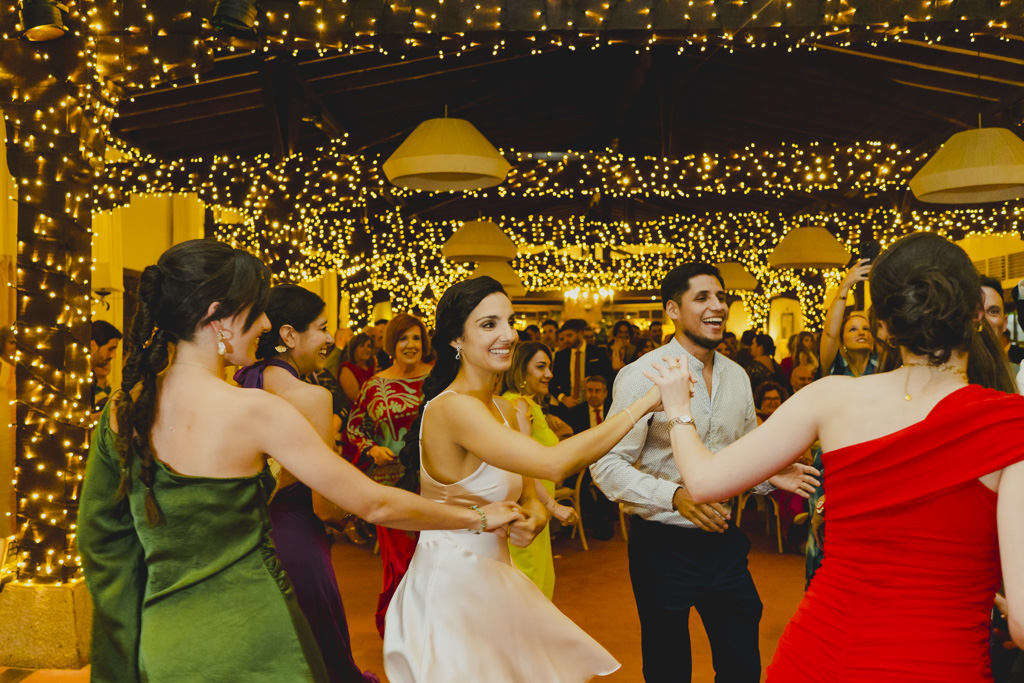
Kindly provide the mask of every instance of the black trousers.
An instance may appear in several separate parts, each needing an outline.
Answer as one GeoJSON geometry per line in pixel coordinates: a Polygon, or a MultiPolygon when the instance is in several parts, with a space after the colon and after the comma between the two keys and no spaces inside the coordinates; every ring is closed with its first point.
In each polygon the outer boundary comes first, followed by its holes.
{"type": "Polygon", "coordinates": [[[691,680],[692,662],[688,622],[691,607],[697,608],[711,644],[716,683],[757,683],[761,670],[758,635],[762,606],[747,565],[750,542],[739,529],[732,525],[722,534],[649,522],[634,515],[630,528],[628,549],[630,574],[641,625],[643,672],[646,683],[687,683],[691,680]]]}

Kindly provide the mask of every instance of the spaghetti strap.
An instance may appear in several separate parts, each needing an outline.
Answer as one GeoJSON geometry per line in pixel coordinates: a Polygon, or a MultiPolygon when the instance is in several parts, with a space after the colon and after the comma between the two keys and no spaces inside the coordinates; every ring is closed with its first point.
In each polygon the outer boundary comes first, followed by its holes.
{"type": "MultiPolygon", "coordinates": [[[[418,442],[422,451],[422,437],[425,412],[430,402],[441,396],[449,393],[456,394],[457,392],[453,390],[446,390],[424,403],[421,416],[418,437],[418,442]]],[[[501,416],[505,427],[511,428],[508,421],[498,406],[495,399],[492,396],[492,403],[501,416]]]]}
{"type": "Polygon", "coordinates": [[[419,446],[422,452],[422,439],[423,425],[425,421],[425,412],[430,402],[443,395],[449,393],[458,393],[453,390],[447,390],[440,393],[436,396],[424,402],[420,417],[419,433],[417,437],[419,446]]]}

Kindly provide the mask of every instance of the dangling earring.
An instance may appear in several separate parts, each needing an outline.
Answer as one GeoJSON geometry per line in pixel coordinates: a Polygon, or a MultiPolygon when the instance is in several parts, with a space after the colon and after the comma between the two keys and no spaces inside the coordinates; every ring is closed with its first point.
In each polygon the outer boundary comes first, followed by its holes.
{"type": "Polygon", "coordinates": [[[461,346],[456,346],[457,352],[455,357],[457,361],[461,359],[461,346]]]}
{"type": "Polygon", "coordinates": [[[275,346],[274,349],[277,353],[281,354],[285,353],[288,349],[288,347],[283,344],[278,344],[280,345],[275,346]]]}
{"type": "Polygon", "coordinates": [[[226,345],[224,339],[223,331],[218,329],[218,353],[220,356],[224,356],[226,352],[226,345]]]}

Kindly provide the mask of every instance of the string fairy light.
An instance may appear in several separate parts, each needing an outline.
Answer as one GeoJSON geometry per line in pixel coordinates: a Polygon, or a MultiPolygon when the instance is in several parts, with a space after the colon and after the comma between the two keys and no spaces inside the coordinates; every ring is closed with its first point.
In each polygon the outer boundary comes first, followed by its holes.
{"type": "MultiPolygon", "coordinates": [[[[349,154],[346,135],[319,149],[275,161],[268,156],[162,160],[122,146],[125,161],[106,163],[106,146],[117,146],[109,130],[121,104],[137,95],[191,87],[222,57],[276,53],[301,57],[375,53],[400,59],[429,54],[439,59],[600,49],[624,42],[641,51],[660,46],[696,53],[758,49],[815,50],[912,40],[927,44],[981,38],[1010,41],[1024,8],[1024,0],[1004,0],[996,6],[920,1],[878,7],[867,0],[788,0],[778,3],[694,3],[688,0],[640,0],[612,11],[600,0],[519,11],[506,1],[446,2],[264,0],[252,42],[229,42],[210,23],[213,1],[69,0],[66,37],[26,49],[16,0],[0,0],[0,95],[19,210],[17,278],[18,406],[18,574],[27,583],[77,580],[79,561],[74,549],[75,519],[87,444],[89,233],[92,213],[122,205],[132,193],[195,192],[209,206],[231,207],[242,221],[215,225],[210,235],[264,256],[278,279],[307,280],[333,269],[352,296],[357,318],[368,314],[373,291],[389,289],[396,305],[432,314],[436,294],[470,270],[444,261],[438,249],[459,225],[455,220],[424,220],[386,200],[416,198],[406,191],[386,188],[378,160],[349,154]]],[[[795,194],[890,193],[899,190],[923,158],[879,141],[852,145],[793,145],[666,159],[624,157],[610,150],[555,153],[504,151],[517,167],[503,186],[465,195],[466,203],[508,201],[508,208],[487,211],[522,247],[513,264],[529,289],[649,290],[680,257],[741,261],[762,281],[758,291],[739,293],[753,320],[764,321],[772,296],[791,293],[800,299],[813,327],[822,290],[841,276],[836,272],[773,271],[766,266],[767,252],[787,231],[809,219],[752,211],[669,216],[647,221],[597,221],[581,216],[519,215],[514,201],[536,197],[576,200],[596,195],[624,199],[752,196],[782,198],[795,194]]],[[[1016,203],[997,208],[898,212],[879,201],[878,207],[819,217],[849,247],[868,231],[886,244],[910,230],[928,229],[956,238],[969,234],[1020,233],[1020,208],[1016,203]]]]}

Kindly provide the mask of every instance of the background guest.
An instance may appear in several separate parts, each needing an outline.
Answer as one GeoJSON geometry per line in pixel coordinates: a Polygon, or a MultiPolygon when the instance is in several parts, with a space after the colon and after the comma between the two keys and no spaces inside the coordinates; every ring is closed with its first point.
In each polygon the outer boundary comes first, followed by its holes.
{"type": "Polygon", "coordinates": [[[541,330],[537,325],[531,324],[526,327],[525,330],[528,333],[530,341],[540,341],[541,337],[541,330]]]}
{"type": "Polygon", "coordinates": [[[630,342],[630,326],[627,321],[621,320],[615,323],[612,328],[612,336],[609,350],[612,369],[617,372],[629,362],[628,359],[632,357],[635,353],[635,348],[630,342]]]}
{"type": "Polygon", "coordinates": [[[92,410],[94,414],[101,411],[112,391],[109,379],[111,368],[111,363],[116,353],[117,347],[122,338],[122,333],[114,325],[102,320],[97,320],[92,322],[90,345],[90,366],[92,373],[92,410]]]}
{"type": "MultiPolygon", "coordinates": [[[[502,379],[501,395],[513,405],[519,419],[519,429],[539,443],[549,447],[558,444],[560,439],[573,434],[559,419],[545,414],[542,406],[546,403],[549,383],[552,377],[550,352],[544,344],[530,341],[518,344],[514,351],[511,366],[502,379]],[[557,434],[552,418],[560,423],[564,436],[557,434]]],[[[554,597],[555,572],[550,539],[550,529],[547,525],[526,548],[508,544],[512,560],[533,582],[550,601],[554,597]]],[[[555,482],[534,478],[538,489],[538,496],[552,514],[561,521],[567,523],[575,517],[575,511],[565,506],[557,505],[553,498],[555,482]]]]}
{"type": "Polygon", "coordinates": [[[631,363],[633,362],[647,353],[654,350],[657,346],[654,340],[648,337],[642,337],[638,342],[635,352],[628,362],[631,363]]]}
{"type": "Polygon", "coordinates": [[[751,387],[754,388],[766,381],[773,381],[783,386],[787,384],[780,366],[774,359],[775,347],[774,341],[770,335],[764,334],[757,334],[751,346],[751,360],[745,367],[751,382],[751,387]]]}
{"type": "Polygon", "coordinates": [[[558,334],[559,328],[558,323],[551,319],[543,320],[541,327],[541,336],[540,341],[546,345],[552,354],[561,348],[559,344],[558,334]]]}
{"type": "Polygon", "coordinates": [[[794,393],[805,387],[815,379],[814,374],[809,366],[803,365],[799,365],[794,368],[790,378],[791,386],[794,393]]]}
{"type": "Polygon", "coordinates": [[[836,296],[827,308],[820,345],[821,376],[836,375],[858,376],[876,373],[880,358],[875,348],[875,340],[871,331],[869,317],[863,312],[855,311],[845,315],[846,299],[851,289],[857,284],[867,280],[871,269],[871,261],[863,258],[849,270],[838,290],[836,296]]]}
{"type": "MultiPolygon", "coordinates": [[[[332,683],[366,683],[379,681],[375,674],[360,671],[353,659],[347,619],[331,561],[330,546],[324,522],[342,523],[348,515],[304,484],[286,470],[280,470],[277,490],[269,505],[275,553],[292,583],[297,601],[312,629],[332,683]]],[[[301,376],[314,376],[323,369],[328,348],[333,345],[333,337],[326,330],[325,302],[317,295],[299,286],[287,284],[272,288],[266,313],[272,328],[260,337],[256,352],[258,362],[235,373],[235,381],[247,388],[263,389],[286,400],[304,416],[328,445],[334,446],[334,429],[328,417],[332,413],[334,400],[327,389],[302,381],[301,376]]]]}
{"type": "Polygon", "coordinates": [[[751,348],[757,334],[756,330],[748,329],[742,333],[739,344],[739,348],[736,354],[736,362],[744,368],[752,359],[751,348]]]}
{"type": "MultiPolygon", "coordinates": [[[[397,485],[405,471],[397,456],[405,442],[409,428],[416,417],[422,398],[422,386],[431,366],[422,361],[429,344],[422,321],[402,312],[389,322],[384,332],[384,349],[394,360],[393,365],[369,379],[363,386],[358,399],[349,416],[347,435],[359,454],[355,463],[376,482],[390,486],[397,485]]],[[[392,596],[407,569],[416,545],[416,534],[379,527],[377,531],[384,571],[382,592],[380,596],[376,618],[377,627],[383,638],[385,615],[392,596]]]]}
{"type": "MultiPolygon", "coordinates": [[[[584,382],[585,378],[591,375],[602,375],[609,384],[614,376],[610,360],[605,349],[585,343],[583,335],[587,328],[585,321],[578,319],[570,319],[564,323],[559,331],[559,338],[563,348],[554,355],[553,376],[550,386],[551,393],[565,409],[571,409],[583,401],[585,389],[584,382]]],[[[564,411],[560,416],[565,417],[564,411]]]]}
{"type": "Polygon", "coordinates": [[[758,385],[754,390],[754,402],[759,424],[772,415],[781,405],[784,400],[788,397],[788,393],[782,385],[773,381],[765,381],[758,385]]]}
{"type": "MultiPolygon", "coordinates": [[[[575,476],[583,476],[580,492],[580,504],[584,523],[593,537],[599,540],[609,540],[613,534],[612,523],[617,513],[617,506],[609,501],[604,494],[591,485],[592,479],[589,469],[585,469],[581,474],[570,476],[566,481],[566,486],[575,486],[575,476]]],[[[601,375],[592,375],[585,379],[585,401],[568,411],[568,423],[574,433],[578,434],[603,422],[607,417],[612,403],[607,381],[601,375]]]]}
{"type": "MultiPolygon", "coordinates": [[[[804,552],[804,539],[807,530],[805,525],[793,525],[796,516],[807,511],[805,499],[797,494],[787,491],[777,489],[768,493],[777,501],[779,508],[779,528],[787,550],[793,552],[804,552]]],[[[767,381],[759,385],[753,392],[758,424],[764,422],[779,408],[789,395],[784,386],[772,381],[767,381]]],[[[800,368],[806,371],[806,367],[800,368]]]]}
{"type": "Polygon", "coordinates": [[[806,330],[790,337],[789,346],[789,356],[780,363],[786,383],[791,383],[790,376],[795,366],[804,365],[810,366],[815,376],[820,368],[820,362],[817,355],[817,345],[814,335],[806,330]]]}
{"type": "Polygon", "coordinates": [[[373,340],[367,333],[359,333],[353,337],[348,344],[345,355],[347,359],[340,363],[338,380],[345,395],[353,405],[357,402],[361,388],[373,375],[375,369],[373,363],[374,357],[373,340]]]}
{"type": "Polygon", "coordinates": [[[656,347],[662,346],[664,342],[663,335],[663,323],[659,320],[654,320],[649,325],[648,330],[648,334],[654,342],[656,347]]]}
{"type": "Polygon", "coordinates": [[[385,319],[379,319],[367,330],[374,339],[374,362],[377,372],[391,367],[392,359],[386,348],[385,337],[385,332],[389,321],[385,319]]]}

